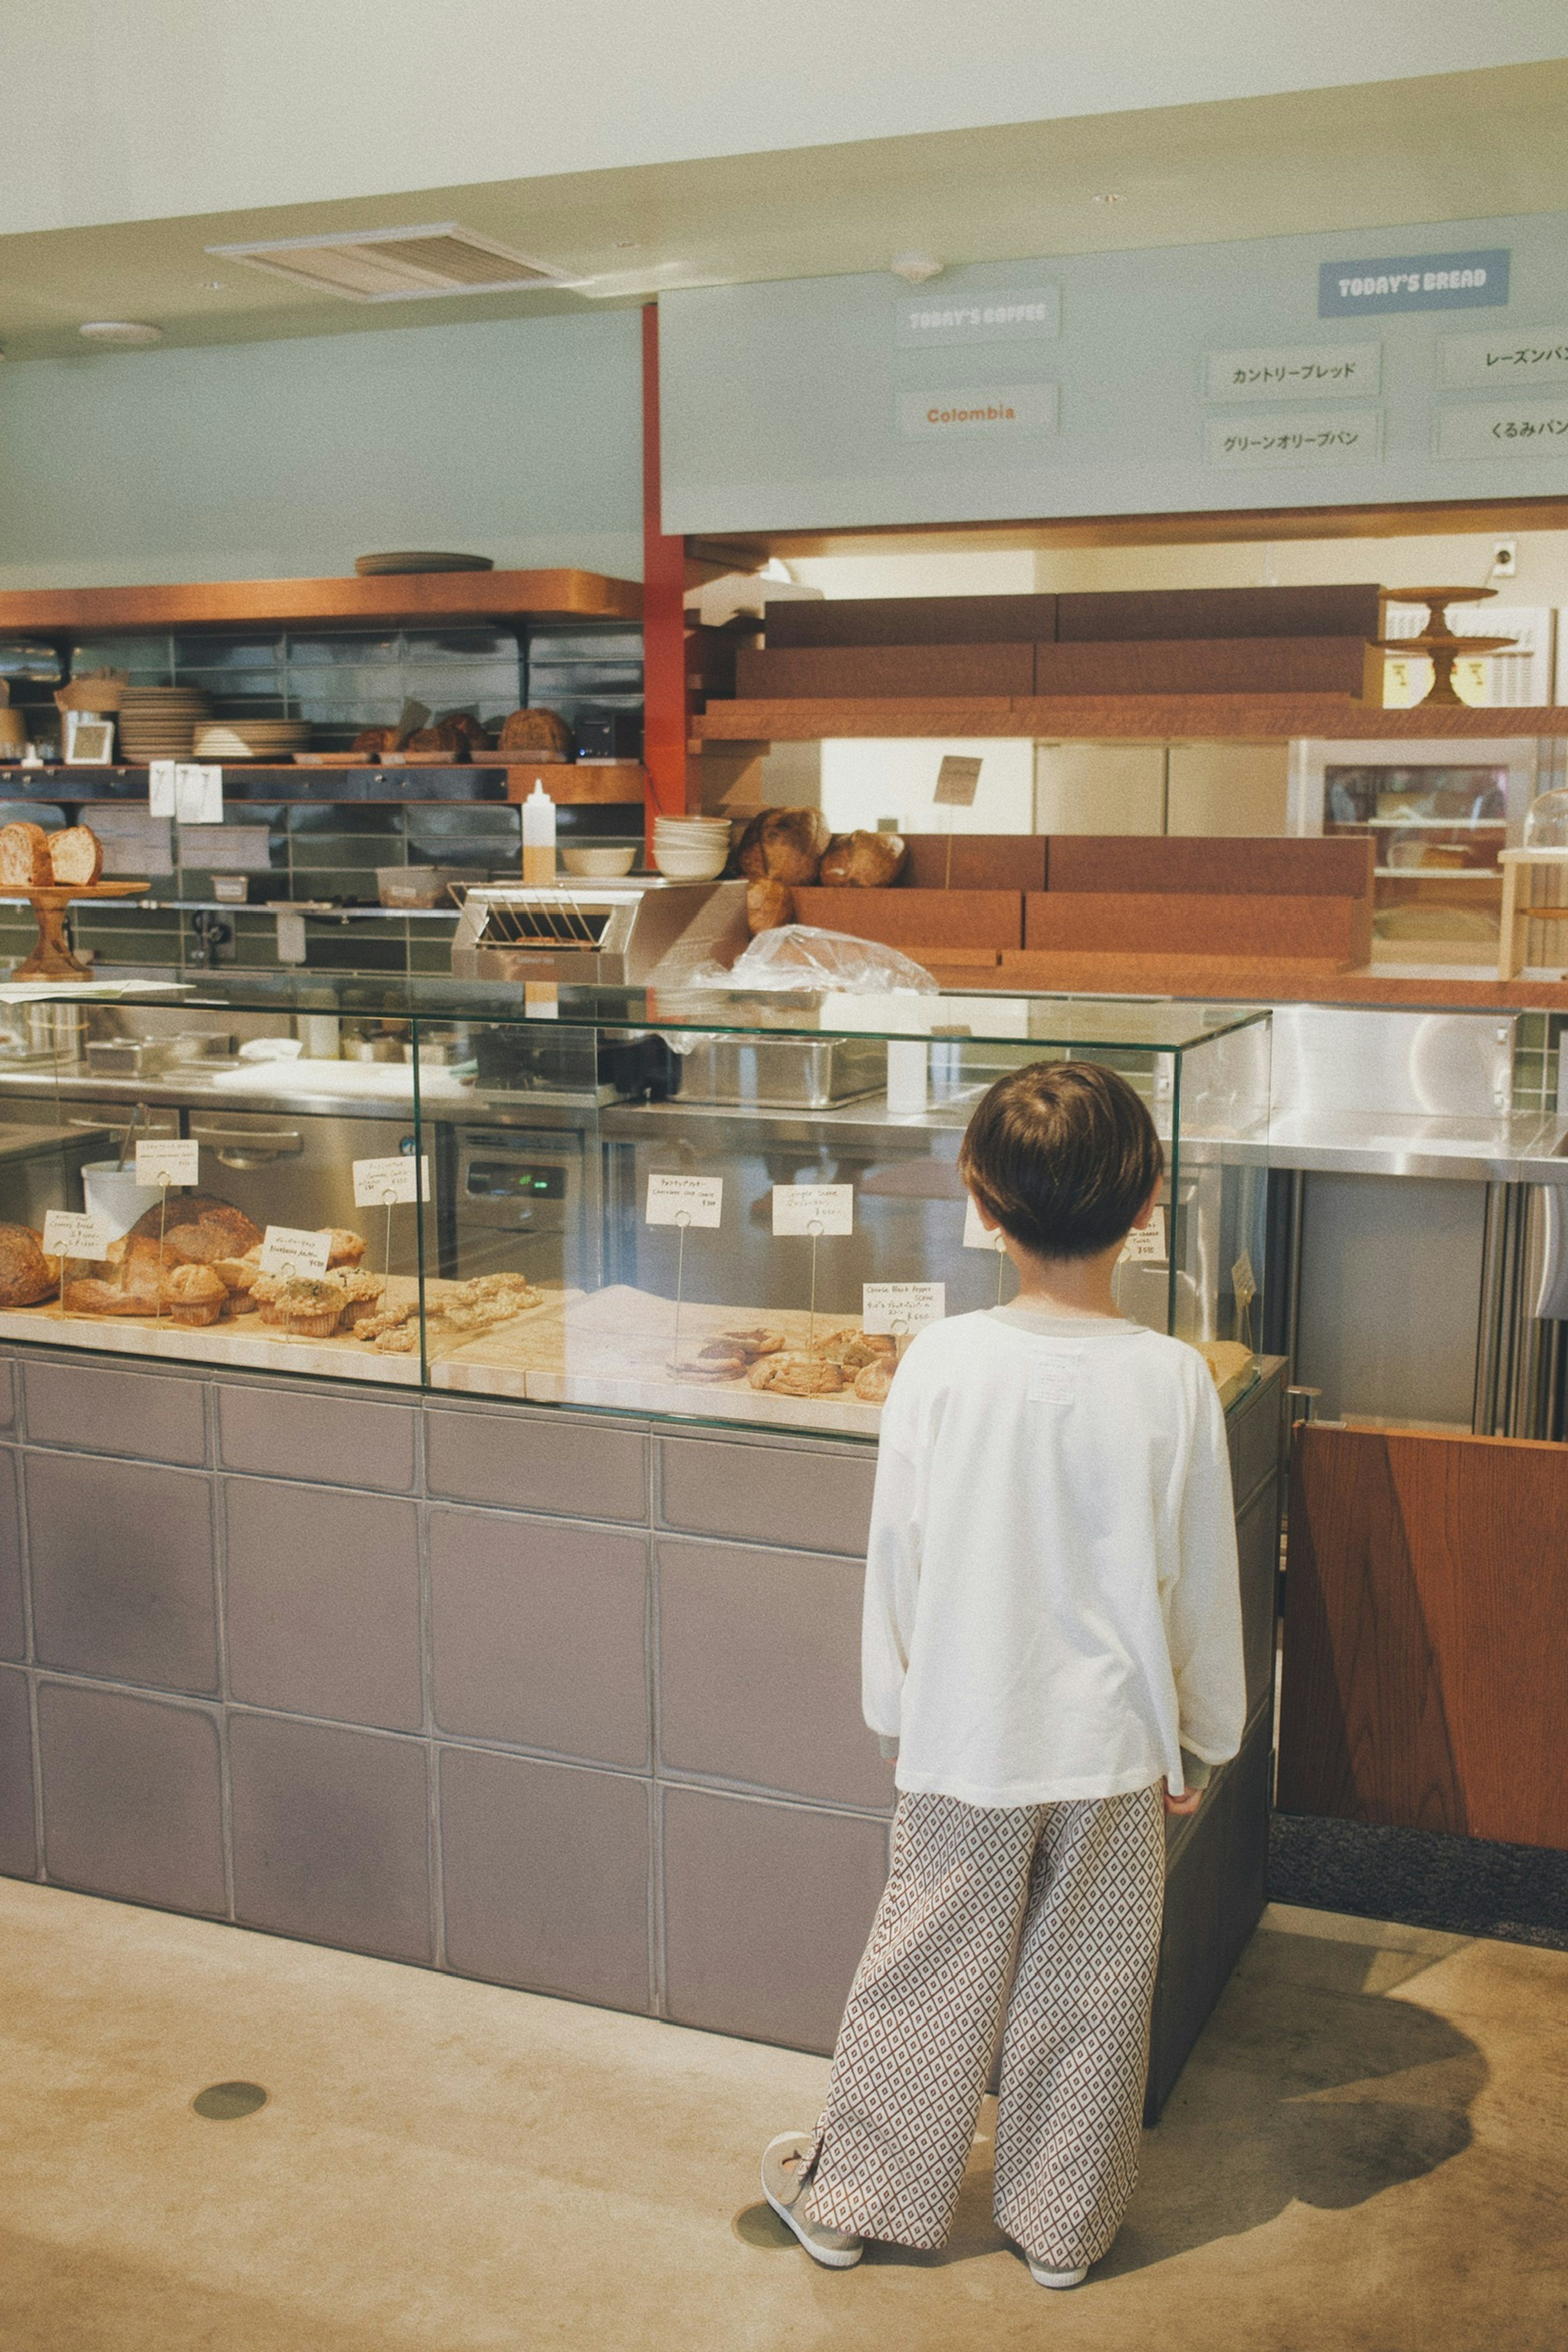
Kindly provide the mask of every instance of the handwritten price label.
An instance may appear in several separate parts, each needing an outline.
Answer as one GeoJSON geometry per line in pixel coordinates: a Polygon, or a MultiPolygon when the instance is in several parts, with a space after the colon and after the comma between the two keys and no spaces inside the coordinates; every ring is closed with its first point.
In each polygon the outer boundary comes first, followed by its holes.
{"type": "Polygon", "coordinates": [[[648,1177],[645,1215],[648,1226],[681,1226],[713,1229],[721,1227],[723,1179],[655,1172],[648,1177]]]}
{"type": "Polygon", "coordinates": [[[283,1276],[318,1277],[325,1273],[331,1251],[331,1233],[268,1225],[266,1229],[259,1261],[262,1272],[283,1276]]]}
{"type": "Polygon", "coordinates": [[[945,1317],[945,1286],[941,1283],[882,1283],[863,1285],[862,1328],[868,1336],[908,1336],[945,1317]]]}
{"type": "Polygon", "coordinates": [[[353,1160],[353,1197],[356,1207],[412,1204],[429,1200],[429,1162],[426,1155],[397,1155],[353,1160]]]}
{"type": "Polygon", "coordinates": [[[776,1185],[773,1188],[773,1230],[775,1236],[819,1234],[825,1236],[848,1235],[854,1231],[854,1189],[850,1185],[809,1184],[776,1185]]]}
{"type": "Polygon", "coordinates": [[[152,1188],[194,1184],[199,1180],[199,1142],[194,1139],[152,1139],[135,1144],[135,1173],[138,1185],[152,1188]]]}
{"type": "Polygon", "coordinates": [[[97,1214],[49,1211],[45,1217],[42,1242],[44,1255],[86,1262],[98,1262],[105,1259],[113,1236],[109,1226],[97,1214]]]}

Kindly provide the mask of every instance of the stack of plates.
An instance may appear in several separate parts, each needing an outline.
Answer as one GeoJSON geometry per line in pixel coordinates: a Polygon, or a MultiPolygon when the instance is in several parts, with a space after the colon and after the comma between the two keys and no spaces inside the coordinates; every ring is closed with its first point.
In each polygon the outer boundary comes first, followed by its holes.
{"type": "Polygon", "coordinates": [[[199,724],[195,730],[193,751],[198,761],[215,761],[252,760],[287,761],[295,751],[308,747],[311,731],[308,722],[300,720],[239,719],[199,724]]]}
{"type": "Polygon", "coordinates": [[[392,576],[430,572],[493,571],[493,559],[461,553],[415,551],[369,554],[355,558],[354,572],[361,577],[392,576]]]}
{"type": "Polygon", "coordinates": [[[197,688],[129,687],[125,691],[119,721],[121,755],[133,763],[165,758],[190,760],[195,729],[210,714],[210,698],[197,688]]]}
{"type": "Polygon", "coordinates": [[[731,828],[728,818],[678,817],[657,816],[654,835],[654,861],[659,871],[668,878],[691,881],[713,878],[722,873],[730,856],[731,828]]]}

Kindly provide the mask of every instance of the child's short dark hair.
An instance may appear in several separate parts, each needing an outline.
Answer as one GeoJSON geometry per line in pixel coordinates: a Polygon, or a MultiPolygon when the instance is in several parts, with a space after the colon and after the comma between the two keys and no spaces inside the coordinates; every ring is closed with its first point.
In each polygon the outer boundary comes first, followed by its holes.
{"type": "Polygon", "coordinates": [[[990,1087],[972,1117],[960,1150],[958,1168],[972,1195],[1009,1237],[1040,1256],[1072,1259],[1092,1256],[1123,1237],[1163,1176],[1164,1156],[1149,1111],[1128,1081],[1110,1068],[1090,1062],[1041,1061],[1009,1073],[990,1087]]]}

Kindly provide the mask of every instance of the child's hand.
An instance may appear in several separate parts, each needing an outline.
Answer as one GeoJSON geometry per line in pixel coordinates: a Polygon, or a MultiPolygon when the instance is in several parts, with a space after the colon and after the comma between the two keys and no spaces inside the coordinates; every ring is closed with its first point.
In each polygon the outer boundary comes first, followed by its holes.
{"type": "Polygon", "coordinates": [[[1200,1808],[1205,1791],[1197,1789],[1187,1790],[1181,1796],[1173,1796],[1166,1782],[1162,1782],[1164,1813],[1169,1816],[1187,1817],[1195,1813],[1200,1808]]]}

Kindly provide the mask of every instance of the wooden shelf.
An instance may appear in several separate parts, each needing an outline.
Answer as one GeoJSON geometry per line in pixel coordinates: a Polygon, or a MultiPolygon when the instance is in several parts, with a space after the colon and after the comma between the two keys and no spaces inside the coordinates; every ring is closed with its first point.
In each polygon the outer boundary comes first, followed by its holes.
{"type": "MultiPolygon", "coordinates": [[[[537,778],[559,805],[642,805],[647,772],[635,761],[489,765],[481,762],[455,766],[271,767],[258,763],[223,764],[225,804],[232,810],[248,803],[373,803],[392,804],[506,803],[527,795],[537,778]]],[[[26,768],[0,766],[0,799],[79,805],[107,803],[147,804],[148,772],[144,766],[26,768]]]]}
{"type": "Polygon", "coordinates": [[[842,738],[988,738],[1062,740],[1265,740],[1309,738],[1353,740],[1568,736],[1568,704],[1522,707],[1417,706],[1408,709],[1385,709],[1343,697],[1252,695],[1005,698],[1001,697],[810,698],[711,702],[693,724],[703,749],[747,743],[842,738]]]}
{"type": "Polygon", "coordinates": [[[0,629],[60,635],[151,628],[289,627],[324,623],[460,624],[514,619],[641,622],[641,584],[576,569],[406,574],[386,577],[223,582],[60,590],[16,590],[0,593],[0,629]]]}

